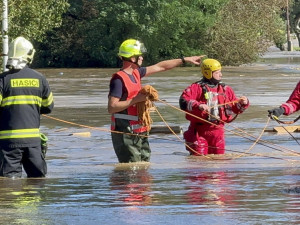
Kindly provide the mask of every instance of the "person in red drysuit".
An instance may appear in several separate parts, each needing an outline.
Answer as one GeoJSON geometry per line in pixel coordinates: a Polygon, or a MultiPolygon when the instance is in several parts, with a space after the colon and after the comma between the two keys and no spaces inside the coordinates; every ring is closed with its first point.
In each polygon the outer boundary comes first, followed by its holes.
{"type": "Polygon", "coordinates": [[[288,100],[279,107],[271,110],[268,110],[269,114],[269,116],[274,116],[278,117],[282,115],[283,114],[288,116],[300,110],[300,80],[290,96],[288,100]]]}
{"type": "Polygon", "coordinates": [[[186,119],[190,121],[189,129],[184,134],[184,138],[187,146],[186,149],[193,155],[220,154],[225,154],[225,146],[224,123],[228,123],[234,120],[235,118],[234,114],[238,115],[239,114],[249,107],[249,101],[247,97],[243,96],[237,98],[232,88],[221,82],[222,75],[221,70],[221,65],[216,59],[205,59],[201,65],[201,69],[203,76],[201,80],[190,85],[184,90],[179,100],[180,108],[188,112],[186,115],[186,119]],[[200,118],[196,118],[188,113],[195,115],[200,118]]]}

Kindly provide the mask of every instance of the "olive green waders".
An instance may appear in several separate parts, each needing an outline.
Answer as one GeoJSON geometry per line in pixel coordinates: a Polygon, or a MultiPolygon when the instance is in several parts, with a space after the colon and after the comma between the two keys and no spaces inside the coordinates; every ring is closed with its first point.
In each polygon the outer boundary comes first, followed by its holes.
{"type": "MultiPolygon", "coordinates": [[[[112,140],[115,152],[117,156],[120,163],[139,162],[143,161],[147,161],[147,163],[150,159],[151,151],[147,137],[143,137],[138,135],[130,135],[126,134],[112,133],[112,140]]],[[[147,131],[143,133],[140,134],[142,135],[148,135],[147,131]]]]}

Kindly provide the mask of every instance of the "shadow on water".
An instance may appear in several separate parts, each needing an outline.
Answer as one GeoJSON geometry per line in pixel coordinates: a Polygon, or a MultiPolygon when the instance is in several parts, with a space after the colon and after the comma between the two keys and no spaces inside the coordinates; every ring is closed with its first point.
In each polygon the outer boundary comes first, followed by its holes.
{"type": "MultiPolygon", "coordinates": [[[[237,95],[246,95],[250,99],[251,107],[231,124],[226,127],[226,155],[207,158],[189,156],[183,144],[171,134],[152,134],[149,139],[152,150],[151,163],[118,164],[112,145],[109,131],[110,125],[110,116],[106,110],[109,79],[111,75],[117,69],[39,69],[49,80],[55,99],[55,108],[51,116],[61,121],[42,117],[41,129],[49,138],[49,149],[47,153],[48,174],[46,179],[28,179],[24,178],[13,180],[0,178],[0,220],[2,224],[156,224],[294,224],[300,223],[300,209],[299,192],[300,183],[299,156],[281,148],[300,152],[299,146],[288,134],[280,135],[273,132],[264,133],[262,139],[280,147],[273,148],[258,144],[249,150],[256,138],[246,139],[235,134],[239,128],[257,138],[266,124],[268,109],[276,107],[282,102],[286,101],[299,79],[299,59],[266,58],[252,65],[223,68],[223,81],[234,88],[237,95]],[[78,135],[88,132],[90,136],[78,135]]],[[[145,78],[142,84],[150,84],[158,90],[160,98],[177,107],[180,94],[190,84],[201,79],[198,67],[187,68],[183,67],[145,78]]],[[[180,126],[185,130],[188,124],[182,113],[161,103],[155,103],[167,123],[180,126]]],[[[153,114],[154,124],[164,124],[158,116],[153,114]]],[[[277,125],[271,120],[269,130],[277,125]]],[[[299,139],[299,133],[292,134],[299,139]]]]}

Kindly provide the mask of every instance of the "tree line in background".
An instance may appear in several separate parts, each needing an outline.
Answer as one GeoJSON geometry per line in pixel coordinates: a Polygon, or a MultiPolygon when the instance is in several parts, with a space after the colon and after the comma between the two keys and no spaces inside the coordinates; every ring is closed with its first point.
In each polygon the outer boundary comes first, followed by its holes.
{"type": "MultiPolygon", "coordinates": [[[[9,1],[9,27],[8,34],[11,39],[17,36],[23,36],[32,40],[37,51],[34,62],[34,67],[118,67],[120,63],[116,55],[120,45],[125,39],[132,38],[141,40],[147,48],[145,59],[145,64],[152,64],[165,59],[177,58],[181,55],[205,55],[219,60],[225,65],[239,65],[253,62],[274,43],[280,48],[286,41],[286,26],[285,21],[287,0],[150,0],[128,0],[124,1],[116,0],[26,0],[9,1]]],[[[291,22],[296,20],[299,9],[295,8],[299,0],[290,1],[291,22]]]]}

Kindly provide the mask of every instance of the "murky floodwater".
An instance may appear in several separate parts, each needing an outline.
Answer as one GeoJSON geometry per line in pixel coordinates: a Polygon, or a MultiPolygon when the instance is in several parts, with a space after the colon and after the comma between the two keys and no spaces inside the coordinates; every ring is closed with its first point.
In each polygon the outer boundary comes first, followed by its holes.
{"type": "MultiPolygon", "coordinates": [[[[231,124],[226,127],[227,150],[225,156],[210,158],[190,157],[181,142],[173,134],[152,134],[149,140],[152,148],[151,163],[119,165],[111,144],[109,129],[110,118],[106,110],[109,76],[116,70],[112,69],[43,69],[39,70],[47,76],[55,97],[55,109],[51,116],[64,121],[59,121],[43,117],[41,129],[49,138],[49,149],[47,154],[48,176],[44,179],[28,179],[24,178],[16,180],[0,179],[0,224],[151,224],[298,224],[300,220],[300,157],[294,153],[300,151],[299,145],[289,134],[279,135],[269,130],[278,125],[272,120],[262,137],[263,144],[252,145],[267,124],[267,110],[276,106],[287,99],[300,77],[300,57],[288,57],[284,59],[280,58],[266,59],[250,66],[228,67],[223,69],[223,81],[233,87],[237,95],[246,95],[250,99],[251,107],[231,124]],[[91,132],[91,137],[85,137],[83,132],[91,132]]],[[[158,90],[160,98],[177,107],[179,97],[183,89],[191,83],[200,79],[199,68],[177,68],[173,70],[145,78],[143,83],[152,85],[158,90]]],[[[161,103],[155,104],[168,124],[187,128],[188,124],[181,112],[161,103]]],[[[159,116],[153,113],[154,125],[164,124],[159,116]]],[[[290,120],[296,118],[297,114],[283,119],[290,120]]],[[[293,133],[294,138],[299,139],[299,133],[293,133]]]]}

